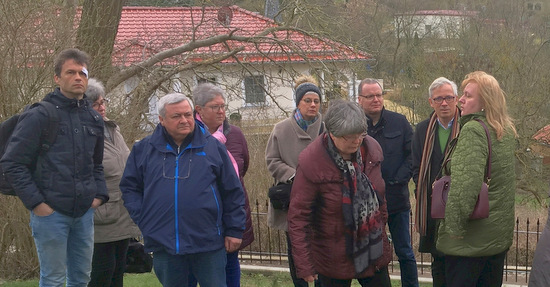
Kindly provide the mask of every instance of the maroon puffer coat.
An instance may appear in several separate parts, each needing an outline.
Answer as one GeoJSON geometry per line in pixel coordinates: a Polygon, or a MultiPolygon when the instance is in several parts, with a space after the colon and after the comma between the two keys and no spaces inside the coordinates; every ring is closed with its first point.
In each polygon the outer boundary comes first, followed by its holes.
{"type": "MultiPolygon", "coordinates": [[[[297,270],[297,276],[301,278],[316,274],[321,274],[330,278],[343,279],[363,278],[373,276],[376,270],[388,265],[391,258],[391,251],[385,228],[383,232],[383,255],[363,273],[357,276],[352,260],[346,256],[345,248],[345,228],[342,211],[342,197],[341,186],[343,182],[343,176],[328,153],[324,141],[325,133],[314,141],[300,154],[298,167],[291,194],[291,202],[288,215],[289,231],[292,244],[293,257],[297,270]]],[[[362,151],[364,171],[371,181],[383,202],[380,202],[380,210],[385,225],[388,216],[385,198],[385,185],[381,175],[381,163],[383,159],[383,154],[380,146],[372,137],[367,136],[363,142],[362,151]]]]}

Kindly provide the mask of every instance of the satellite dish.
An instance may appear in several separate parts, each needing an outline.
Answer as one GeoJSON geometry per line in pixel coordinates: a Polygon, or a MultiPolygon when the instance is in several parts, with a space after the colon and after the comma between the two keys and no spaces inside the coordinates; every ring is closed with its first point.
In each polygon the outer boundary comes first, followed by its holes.
{"type": "Polygon", "coordinates": [[[233,14],[232,9],[228,6],[224,6],[219,9],[217,17],[218,21],[224,25],[225,26],[229,26],[232,20],[233,14]]]}

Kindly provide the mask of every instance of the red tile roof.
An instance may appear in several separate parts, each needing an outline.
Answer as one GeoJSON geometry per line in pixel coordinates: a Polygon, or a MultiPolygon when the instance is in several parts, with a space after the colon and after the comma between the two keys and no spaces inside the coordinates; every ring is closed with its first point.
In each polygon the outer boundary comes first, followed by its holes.
{"type": "MultiPolygon", "coordinates": [[[[192,42],[193,37],[199,40],[234,31],[234,35],[243,36],[256,36],[267,28],[273,28],[278,26],[273,20],[256,13],[234,6],[224,7],[225,15],[232,15],[229,25],[225,25],[218,20],[220,7],[124,7],[122,13],[112,57],[115,65],[127,66],[134,63],[142,61],[161,51],[183,45],[192,42]]],[[[245,48],[235,56],[238,60],[244,62],[290,62],[314,60],[363,60],[372,58],[366,53],[333,41],[307,35],[298,31],[290,31],[277,31],[265,36],[264,41],[256,43],[245,43],[232,40],[225,42],[228,47],[241,47],[245,48]]],[[[194,61],[207,59],[228,51],[227,47],[222,44],[217,44],[200,48],[176,57],[178,61],[194,61]]],[[[228,58],[222,62],[227,63],[236,62],[236,58],[228,58]]],[[[171,62],[177,60],[172,56],[171,62]]]]}
{"type": "Polygon", "coordinates": [[[550,125],[547,125],[539,130],[534,134],[532,138],[538,142],[543,143],[547,145],[550,145],[550,125]]]}

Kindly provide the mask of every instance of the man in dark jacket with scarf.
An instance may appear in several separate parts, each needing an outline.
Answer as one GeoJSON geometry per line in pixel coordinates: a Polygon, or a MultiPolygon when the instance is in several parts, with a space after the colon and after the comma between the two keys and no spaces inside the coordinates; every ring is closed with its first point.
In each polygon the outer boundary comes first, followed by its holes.
{"type": "Polygon", "coordinates": [[[89,58],[87,54],[77,49],[66,49],[56,57],[54,81],[60,86],[43,99],[54,104],[60,119],[56,140],[45,153],[41,151],[41,135],[48,130],[49,117],[46,111],[41,106],[28,110],[22,114],[9,142],[5,153],[0,162],[7,178],[23,203],[31,212],[30,222],[40,264],[40,286],[86,286],[90,279],[94,234],[93,220],[94,210],[108,199],[102,164],[104,145],[102,116],[93,110],[84,93],[87,87],[88,79],[87,67],[89,58]]]}
{"type": "Polygon", "coordinates": [[[429,86],[429,102],[434,111],[429,118],[419,123],[416,128],[412,143],[413,173],[413,179],[416,185],[416,227],[420,234],[419,251],[425,253],[431,253],[433,258],[431,267],[434,287],[440,287],[445,286],[445,271],[444,254],[436,250],[436,246],[437,222],[430,216],[431,204],[432,184],[438,175],[450,141],[458,135],[460,113],[457,106],[458,101],[457,88],[456,84],[444,77],[439,77],[429,86]]]}
{"type": "Polygon", "coordinates": [[[225,146],[212,136],[201,122],[194,120],[192,102],[185,95],[174,93],[162,97],[158,103],[159,122],[153,134],[136,143],[131,150],[120,185],[125,205],[135,223],[139,226],[144,238],[146,250],[154,253],[153,266],[157,277],[164,287],[187,285],[189,273],[191,271],[202,287],[213,287],[226,286],[226,252],[235,252],[240,246],[245,225],[244,196],[242,186],[229,157],[225,146]]]}
{"type": "Polygon", "coordinates": [[[388,223],[395,251],[400,263],[401,278],[402,286],[418,286],[417,266],[411,244],[409,223],[410,219],[410,208],[408,183],[411,177],[411,141],[413,132],[410,124],[403,115],[384,109],[382,85],[376,80],[368,78],[361,81],[359,85],[359,103],[362,107],[367,118],[369,135],[377,140],[383,150],[384,158],[382,165],[382,175],[386,185],[386,197],[389,216],[388,223]]]}

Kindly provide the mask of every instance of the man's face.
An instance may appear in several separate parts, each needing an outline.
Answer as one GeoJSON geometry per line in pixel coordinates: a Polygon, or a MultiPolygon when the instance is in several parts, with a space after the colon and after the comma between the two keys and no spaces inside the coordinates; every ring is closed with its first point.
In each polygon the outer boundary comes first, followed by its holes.
{"type": "Polygon", "coordinates": [[[165,117],[159,115],[159,120],[162,126],[164,126],[167,131],[177,144],[181,144],[188,135],[194,131],[195,123],[192,109],[187,101],[183,101],[178,103],[173,104],[169,104],[165,106],[165,117]]]}
{"type": "Polygon", "coordinates": [[[450,84],[445,84],[437,88],[432,91],[432,96],[429,100],[430,106],[434,109],[435,113],[439,119],[446,122],[451,120],[453,118],[456,111],[456,107],[458,102],[457,96],[455,95],[453,90],[450,84]]]}
{"type": "Polygon", "coordinates": [[[365,113],[370,116],[373,115],[377,115],[381,113],[384,105],[383,101],[384,102],[382,90],[378,84],[374,83],[375,84],[364,84],[359,94],[359,103],[362,107],[365,113]]]}
{"type": "Polygon", "coordinates": [[[73,98],[78,99],[82,98],[87,88],[88,80],[88,73],[85,65],[78,64],[72,59],[68,59],[62,66],[60,75],[54,75],[54,80],[59,86],[62,94],[68,98],[73,98]]]}

